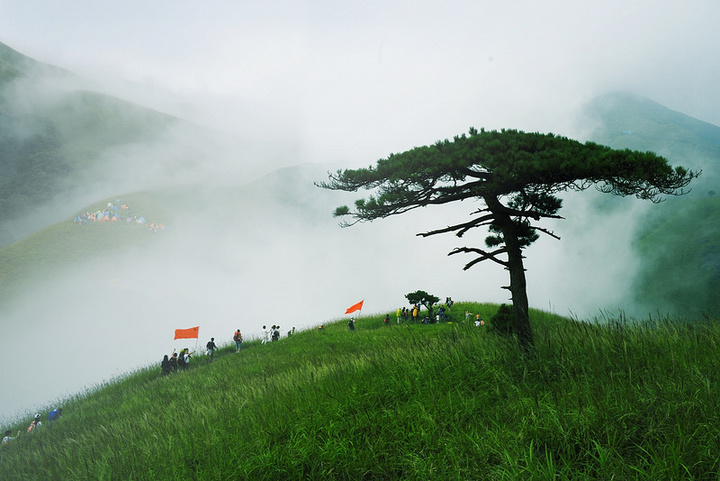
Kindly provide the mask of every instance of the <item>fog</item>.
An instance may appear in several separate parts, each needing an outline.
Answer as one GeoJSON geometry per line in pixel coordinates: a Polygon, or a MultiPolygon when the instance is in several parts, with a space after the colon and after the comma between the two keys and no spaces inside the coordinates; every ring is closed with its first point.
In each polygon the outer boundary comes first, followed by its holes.
{"type": "MultiPolygon", "coordinates": [[[[73,72],[77,77],[30,86],[20,81],[9,99],[17,112],[50,110],[57,97],[82,89],[109,95],[182,119],[141,142],[123,143],[99,150],[94,167],[25,223],[14,226],[19,239],[46,225],[71,218],[91,203],[144,191],[160,192],[169,218],[152,220],[170,225],[147,248],[129,250],[98,246],[107,255],[76,260],[71,267],[37,280],[32,292],[3,308],[0,330],[5,356],[18,367],[0,373],[0,419],[49,406],[55,400],[159,359],[183,343],[171,340],[174,329],[200,325],[200,347],[212,336],[225,344],[239,326],[247,338],[258,336],[262,325],[280,324],[282,331],[315,327],[318,323],[343,317],[344,309],[365,298],[364,313],[387,313],[404,304],[404,294],[419,289],[458,300],[508,302],[507,273],[490,262],[462,271],[468,258],[445,255],[455,246],[480,244],[486,233],[418,238],[416,234],[465,217],[477,206],[463,203],[341,229],[330,215],[335,206],[352,202],[357,196],[316,189],[311,182],[324,180],[329,169],[370,166],[380,157],[465,132],[470,126],[553,132],[585,141],[595,126],[580,114],[583,103],[611,89],[631,91],[708,122],[719,124],[717,80],[720,73],[720,51],[715,32],[720,5],[705,1],[677,2],[379,2],[341,5],[330,2],[206,2],[202,3],[0,1],[0,41],[32,58],[73,72]]],[[[550,225],[563,240],[544,238],[526,251],[531,306],[584,317],[622,305],[633,261],[629,246],[634,216],[650,207],[638,201],[600,218],[592,212],[593,193],[568,195],[562,213],[567,219],[550,225]]]]}

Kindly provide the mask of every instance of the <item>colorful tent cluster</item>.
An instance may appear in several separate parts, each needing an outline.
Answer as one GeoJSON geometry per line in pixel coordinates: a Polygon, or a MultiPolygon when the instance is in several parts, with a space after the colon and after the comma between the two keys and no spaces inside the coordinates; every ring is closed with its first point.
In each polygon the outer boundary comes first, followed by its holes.
{"type": "Polygon", "coordinates": [[[162,224],[152,223],[148,224],[144,217],[132,216],[128,205],[124,203],[120,205],[120,199],[116,199],[116,203],[109,202],[104,210],[98,210],[94,212],[88,212],[78,215],[74,219],[74,223],[82,226],[90,223],[103,222],[114,222],[123,221],[127,223],[134,223],[148,226],[149,230],[156,232],[159,230],[164,230],[168,227],[162,224]]]}

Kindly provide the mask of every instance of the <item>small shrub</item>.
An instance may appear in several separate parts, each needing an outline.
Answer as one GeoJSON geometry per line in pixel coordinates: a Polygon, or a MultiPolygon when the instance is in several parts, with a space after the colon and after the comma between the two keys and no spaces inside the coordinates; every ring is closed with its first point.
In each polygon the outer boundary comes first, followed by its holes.
{"type": "Polygon", "coordinates": [[[490,329],[503,335],[511,335],[513,332],[513,312],[512,307],[506,304],[501,304],[498,309],[495,315],[490,318],[490,329]]]}

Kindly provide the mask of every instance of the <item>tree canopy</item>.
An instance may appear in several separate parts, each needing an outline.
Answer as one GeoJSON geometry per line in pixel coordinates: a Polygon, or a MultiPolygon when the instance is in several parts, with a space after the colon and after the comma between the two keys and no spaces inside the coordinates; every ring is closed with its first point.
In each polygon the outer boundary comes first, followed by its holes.
{"type": "Polygon", "coordinates": [[[441,299],[434,295],[427,293],[426,291],[418,290],[419,291],[412,292],[405,295],[409,303],[415,305],[422,305],[426,307],[428,311],[428,315],[432,318],[433,306],[435,304],[441,299]]]}
{"type": "Polygon", "coordinates": [[[449,254],[464,253],[474,254],[474,258],[466,264],[465,270],[484,260],[493,260],[508,269],[514,314],[514,330],[524,348],[532,349],[533,341],[529,320],[525,277],[521,251],[530,245],[543,233],[559,238],[538,224],[542,218],[561,218],[557,213],[563,204],[557,194],[567,191],[581,191],[593,186],[601,192],[622,196],[633,195],[640,199],[660,202],[664,195],[683,195],[689,182],[700,174],[681,167],[671,167],[666,159],[653,153],[614,149],[590,142],[585,143],[552,134],[530,133],[514,130],[488,131],[471,128],[468,134],[416,148],[378,160],[376,165],[361,169],[348,169],[329,174],[329,182],[316,183],[322,188],[354,192],[362,188],[375,190],[371,196],[356,200],[353,211],[347,206],[337,207],[335,216],[349,216],[353,221],[344,221],[343,226],[404,213],[417,208],[469,199],[483,200],[484,206],[474,212],[469,221],[418,234],[424,236],[453,232],[460,238],[472,228],[487,226],[491,234],[486,239],[486,249],[475,247],[458,247],[449,254]]]}

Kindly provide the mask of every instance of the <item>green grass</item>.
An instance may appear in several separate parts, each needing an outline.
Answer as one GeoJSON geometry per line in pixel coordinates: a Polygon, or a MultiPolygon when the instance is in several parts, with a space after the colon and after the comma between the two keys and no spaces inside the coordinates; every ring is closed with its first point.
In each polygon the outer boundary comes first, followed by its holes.
{"type": "MultiPolygon", "coordinates": [[[[138,249],[157,240],[160,236],[150,235],[148,226],[125,221],[113,222],[92,223],[82,226],[74,223],[70,218],[35,233],[19,242],[0,248],[0,307],[15,297],[29,291],[38,279],[47,277],[56,272],[64,272],[80,259],[98,258],[103,256],[109,248],[114,253],[121,253],[127,250],[138,249]]],[[[136,193],[123,196],[121,202],[130,205],[132,215],[145,217],[148,223],[154,222],[165,224],[171,223],[171,213],[155,195],[148,193],[136,193]]],[[[104,209],[108,202],[115,202],[115,196],[98,202],[77,213],[93,212],[104,209]]]]}
{"type": "MultiPolygon", "coordinates": [[[[718,479],[720,439],[719,357],[720,328],[717,323],[681,324],[667,320],[641,325],[612,321],[584,323],[533,310],[532,319],[537,345],[537,359],[523,359],[514,342],[467,323],[382,325],[381,316],[361,318],[355,332],[349,332],[344,321],[265,345],[250,341],[238,355],[228,346],[212,364],[200,357],[189,371],[162,377],[157,367],[150,367],[66,401],[64,418],[1,449],[0,479],[155,479],[718,479]]],[[[451,310],[457,320],[468,309],[488,319],[498,306],[458,303],[451,310]]],[[[30,423],[27,418],[13,427],[16,431],[30,423]]]]}

